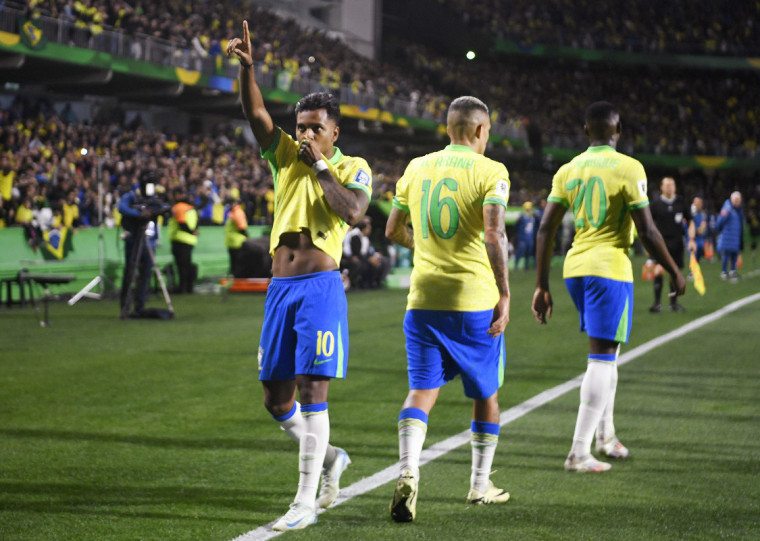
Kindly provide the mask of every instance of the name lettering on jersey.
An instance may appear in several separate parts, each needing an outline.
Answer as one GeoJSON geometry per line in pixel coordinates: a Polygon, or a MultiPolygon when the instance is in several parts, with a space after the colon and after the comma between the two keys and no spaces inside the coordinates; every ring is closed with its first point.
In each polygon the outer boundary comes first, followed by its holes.
{"type": "MultiPolygon", "coordinates": [[[[442,167],[462,169],[472,169],[474,166],[475,160],[472,158],[463,157],[454,155],[448,155],[436,158],[433,164],[434,167],[442,167]]],[[[429,164],[425,164],[427,167],[429,164]]]]}
{"type": "Polygon", "coordinates": [[[578,168],[578,169],[591,167],[611,169],[616,169],[620,162],[618,159],[610,158],[592,157],[594,158],[587,158],[579,160],[573,162],[573,167],[578,168]]]}
{"type": "Polygon", "coordinates": [[[508,194],[509,188],[509,183],[505,180],[499,180],[496,185],[495,194],[498,196],[506,198],[508,194]]]}
{"type": "Polygon", "coordinates": [[[360,169],[357,174],[354,181],[359,184],[369,187],[371,180],[369,175],[365,170],[360,169]]]}
{"type": "Polygon", "coordinates": [[[647,181],[646,179],[642,179],[637,181],[638,186],[640,193],[641,197],[646,197],[647,195],[647,181]]]}

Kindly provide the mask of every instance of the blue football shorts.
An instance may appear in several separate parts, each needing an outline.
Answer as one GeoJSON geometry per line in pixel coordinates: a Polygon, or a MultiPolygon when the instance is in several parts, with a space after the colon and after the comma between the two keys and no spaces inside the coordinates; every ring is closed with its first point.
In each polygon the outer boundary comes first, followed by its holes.
{"type": "Polygon", "coordinates": [[[629,338],[633,312],[633,283],[593,276],[565,278],[566,286],[579,312],[581,332],[586,332],[590,337],[610,340],[621,343],[627,343],[629,338]]]}
{"type": "Polygon", "coordinates": [[[466,396],[473,399],[487,399],[503,385],[506,352],[504,334],[494,338],[487,334],[493,314],[492,310],[471,312],[422,310],[407,310],[404,321],[406,341],[409,389],[432,389],[440,387],[457,376],[461,375],[466,396]]]}
{"type": "Polygon", "coordinates": [[[286,278],[273,278],[268,288],[265,304],[265,312],[258,353],[259,380],[289,380],[300,374],[338,378],[345,378],[347,369],[348,343],[347,303],[342,279],[338,270],[286,278]]]}

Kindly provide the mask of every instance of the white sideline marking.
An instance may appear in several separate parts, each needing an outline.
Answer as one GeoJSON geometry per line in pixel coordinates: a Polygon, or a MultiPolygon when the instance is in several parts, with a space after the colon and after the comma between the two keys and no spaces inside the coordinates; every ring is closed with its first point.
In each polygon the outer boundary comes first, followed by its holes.
{"type": "MultiPolygon", "coordinates": [[[[760,300],[760,292],[731,303],[712,313],[692,321],[670,332],[649,341],[619,356],[618,361],[619,366],[629,362],[664,344],[680,337],[720,318],[748,304],[760,300]]],[[[503,426],[548,403],[569,391],[579,387],[583,378],[583,374],[541,393],[501,413],[499,425],[503,426]]],[[[333,506],[336,506],[394,480],[398,478],[398,465],[394,464],[341,490],[333,506]]],[[[470,442],[470,431],[467,430],[422,450],[420,458],[420,467],[465,444],[470,442]]],[[[233,541],[265,541],[286,532],[275,532],[270,529],[275,521],[236,537],[233,541]]]]}

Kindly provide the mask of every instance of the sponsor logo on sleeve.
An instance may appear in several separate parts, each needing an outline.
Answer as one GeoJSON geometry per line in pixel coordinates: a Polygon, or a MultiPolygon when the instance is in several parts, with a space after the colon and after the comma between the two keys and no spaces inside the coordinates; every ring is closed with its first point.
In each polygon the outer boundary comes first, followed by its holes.
{"type": "Polygon", "coordinates": [[[369,187],[371,180],[369,175],[365,170],[360,169],[357,174],[354,181],[359,184],[369,187]]]}
{"type": "Polygon", "coordinates": [[[508,184],[506,180],[499,180],[497,183],[495,192],[497,196],[500,196],[506,198],[508,194],[509,189],[508,184]]]}
{"type": "Polygon", "coordinates": [[[637,182],[641,196],[646,198],[647,194],[647,181],[646,179],[642,179],[637,182]]]}

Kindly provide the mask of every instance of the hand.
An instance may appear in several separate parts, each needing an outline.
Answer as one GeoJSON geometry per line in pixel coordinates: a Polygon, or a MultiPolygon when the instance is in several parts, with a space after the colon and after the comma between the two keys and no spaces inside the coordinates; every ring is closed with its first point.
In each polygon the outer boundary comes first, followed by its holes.
{"type": "Polygon", "coordinates": [[[322,154],[313,141],[309,139],[303,139],[299,145],[299,159],[305,164],[310,167],[317,161],[322,158],[322,154]]]}
{"type": "Polygon", "coordinates": [[[547,318],[551,317],[553,305],[552,297],[549,291],[538,287],[535,291],[532,303],[532,311],[537,322],[541,324],[547,324],[547,318]]]}
{"type": "Polygon", "coordinates": [[[686,281],[681,272],[677,270],[675,275],[671,275],[671,279],[675,287],[675,291],[669,293],[669,297],[681,296],[685,294],[686,290],[686,281]]]}
{"type": "Polygon", "coordinates": [[[229,58],[234,53],[242,64],[250,65],[253,61],[252,56],[252,50],[247,21],[243,20],[243,36],[242,40],[236,37],[229,41],[227,46],[226,53],[229,58]]]}
{"type": "Polygon", "coordinates": [[[688,242],[688,248],[689,252],[696,252],[697,247],[694,239],[690,239],[688,242]]]}
{"type": "Polygon", "coordinates": [[[510,296],[502,296],[497,304],[494,308],[491,324],[487,332],[492,337],[497,337],[503,333],[509,321],[510,303],[510,296]]]}

